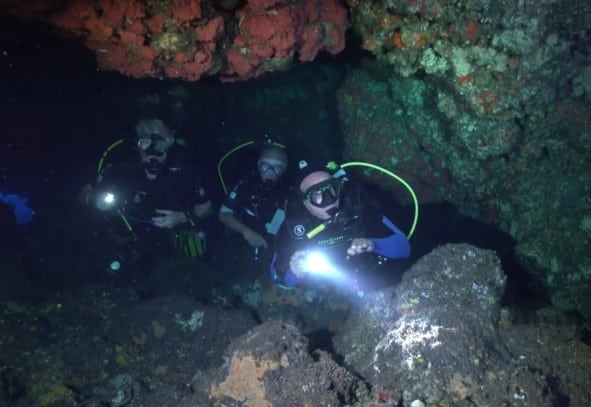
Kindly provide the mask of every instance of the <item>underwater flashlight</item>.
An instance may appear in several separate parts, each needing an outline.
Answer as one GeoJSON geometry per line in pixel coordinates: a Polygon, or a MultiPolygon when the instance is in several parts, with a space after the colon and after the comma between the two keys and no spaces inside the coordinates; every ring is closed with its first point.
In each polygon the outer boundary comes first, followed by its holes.
{"type": "Polygon", "coordinates": [[[338,279],[341,277],[341,273],[339,271],[329,260],[327,256],[320,252],[316,251],[312,251],[306,255],[305,260],[304,258],[305,264],[304,262],[305,271],[311,274],[326,277],[332,279],[338,279]]]}
{"type": "Polygon", "coordinates": [[[304,259],[304,268],[307,273],[316,276],[320,276],[332,280],[338,285],[347,289],[356,294],[356,297],[363,298],[365,294],[358,283],[357,279],[352,276],[346,270],[342,270],[336,267],[323,252],[313,251],[308,253],[304,259]]]}
{"type": "Polygon", "coordinates": [[[96,201],[96,206],[98,210],[103,211],[109,211],[113,209],[117,204],[117,200],[115,194],[111,191],[106,191],[98,194],[96,201]]]}

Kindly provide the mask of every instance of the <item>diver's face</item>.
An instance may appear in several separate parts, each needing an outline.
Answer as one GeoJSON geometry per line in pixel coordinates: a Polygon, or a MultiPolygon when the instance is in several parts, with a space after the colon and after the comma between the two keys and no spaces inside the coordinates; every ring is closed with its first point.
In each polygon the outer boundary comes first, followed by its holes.
{"type": "Polygon", "coordinates": [[[287,163],[285,160],[283,155],[273,150],[269,150],[260,155],[257,166],[262,182],[276,182],[284,173],[287,167],[287,163]]]}
{"type": "Polygon", "coordinates": [[[309,192],[315,189],[312,187],[322,184],[326,186],[329,184],[332,178],[328,172],[322,171],[317,171],[310,174],[303,179],[300,185],[300,191],[304,196],[303,204],[312,215],[322,220],[327,220],[331,218],[329,211],[334,208],[338,208],[339,204],[338,194],[337,191],[324,190],[327,188],[321,188],[317,191],[311,193],[309,192]],[[331,202],[326,204],[326,206],[322,206],[322,196],[327,197],[330,193],[335,199],[324,201],[331,202]]]}
{"type": "Polygon", "coordinates": [[[162,170],[166,161],[168,148],[161,142],[157,139],[138,139],[138,149],[141,163],[143,164],[147,172],[153,175],[159,174],[162,170]]]}

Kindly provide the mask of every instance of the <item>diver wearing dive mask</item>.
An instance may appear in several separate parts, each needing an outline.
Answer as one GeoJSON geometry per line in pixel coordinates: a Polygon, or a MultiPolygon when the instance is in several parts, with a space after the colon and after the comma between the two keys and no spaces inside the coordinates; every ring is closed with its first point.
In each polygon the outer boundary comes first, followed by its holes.
{"type": "Polygon", "coordinates": [[[310,174],[305,178],[300,185],[300,192],[303,200],[303,204],[310,213],[320,219],[325,221],[331,219],[338,210],[339,206],[342,189],[342,179],[334,178],[327,171],[317,171],[310,174]]]}
{"type": "Polygon", "coordinates": [[[259,159],[257,164],[257,168],[261,179],[264,183],[273,183],[277,182],[287,169],[287,160],[283,151],[277,149],[270,148],[264,150],[259,159]]]}
{"type": "Polygon", "coordinates": [[[337,202],[340,196],[342,185],[340,180],[332,178],[321,182],[308,188],[303,194],[304,199],[312,205],[320,208],[324,208],[337,202]]]}
{"type": "MultiPolygon", "coordinates": [[[[361,193],[361,186],[348,180],[347,175],[342,168],[321,163],[302,160],[298,163],[299,169],[296,180],[296,193],[286,210],[286,217],[277,239],[277,249],[270,270],[273,280],[286,288],[307,277],[306,252],[318,250],[331,254],[334,263],[346,268],[348,257],[370,253],[389,258],[404,258],[409,256],[410,246],[404,233],[374,205],[369,205],[365,195],[361,193]]],[[[376,256],[365,256],[361,262],[373,263],[376,256]]]]}
{"type": "Polygon", "coordinates": [[[264,144],[256,163],[256,170],[240,180],[229,192],[220,209],[219,220],[228,228],[242,235],[248,244],[253,247],[263,249],[267,248],[274,242],[275,236],[284,218],[284,208],[288,190],[287,185],[283,182],[283,176],[288,167],[288,159],[285,149],[282,145],[273,143],[269,141],[264,144]]]}

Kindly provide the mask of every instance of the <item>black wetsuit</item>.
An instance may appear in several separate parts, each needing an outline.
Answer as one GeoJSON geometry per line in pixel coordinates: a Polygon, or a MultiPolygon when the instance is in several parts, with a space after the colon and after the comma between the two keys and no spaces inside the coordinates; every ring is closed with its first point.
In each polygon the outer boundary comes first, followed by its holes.
{"type": "Polygon", "coordinates": [[[120,150],[104,167],[99,175],[95,189],[97,195],[102,192],[113,191],[119,203],[114,210],[103,213],[109,224],[107,241],[103,241],[103,254],[111,258],[107,261],[117,260],[121,262],[121,270],[115,273],[134,280],[142,279],[155,267],[157,257],[174,257],[184,248],[179,246],[181,237],[189,233],[197,234],[206,231],[207,227],[205,221],[198,221],[194,215],[193,209],[194,205],[203,204],[210,200],[201,180],[201,172],[194,167],[184,152],[171,152],[160,174],[153,181],[147,178],[145,168],[140,162],[137,151],[132,150],[122,155],[120,150]],[[188,223],[177,225],[174,229],[158,228],[152,221],[153,217],[164,216],[155,211],[157,208],[184,212],[194,224],[188,223]]]}
{"type": "Polygon", "coordinates": [[[289,265],[291,257],[296,251],[307,250],[321,250],[331,258],[335,263],[348,268],[358,268],[357,264],[351,267],[351,263],[366,262],[368,255],[358,255],[349,260],[346,252],[353,239],[363,237],[373,239],[375,247],[371,257],[382,256],[390,258],[404,258],[410,255],[410,247],[405,234],[396,227],[365,195],[360,187],[350,182],[346,182],[340,200],[339,214],[326,224],[326,228],[315,236],[307,237],[308,233],[323,222],[310,214],[301,202],[302,197],[297,194],[290,198],[287,208],[286,219],[278,234],[277,241],[277,249],[270,271],[274,280],[279,283],[291,285],[296,283],[297,279],[290,270],[289,265]]]}
{"type": "Polygon", "coordinates": [[[283,220],[285,203],[288,189],[282,179],[275,183],[266,183],[261,180],[258,172],[253,172],[247,177],[238,182],[225,198],[222,208],[222,212],[230,210],[245,224],[265,238],[269,243],[273,243],[276,234],[283,220]]]}
{"type": "MultiPolygon", "coordinates": [[[[200,174],[190,163],[186,156],[178,154],[167,160],[161,173],[153,180],[148,179],[144,168],[137,158],[130,160],[130,164],[119,162],[108,164],[102,172],[96,187],[97,192],[113,190],[121,203],[120,212],[128,219],[134,234],[138,235],[142,233],[167,230],[154,226],[151,217],[162,216],[154,210],[164,209],[184,212],[192,218],[194,205],[206,203],[209,199],[202,182],[200,174]]],[[[121,218],[117,230],[123,232],[130,232],[121,218]]],[[[108,216],[120,218],[120,214],[111,212],[108,216]]]]}

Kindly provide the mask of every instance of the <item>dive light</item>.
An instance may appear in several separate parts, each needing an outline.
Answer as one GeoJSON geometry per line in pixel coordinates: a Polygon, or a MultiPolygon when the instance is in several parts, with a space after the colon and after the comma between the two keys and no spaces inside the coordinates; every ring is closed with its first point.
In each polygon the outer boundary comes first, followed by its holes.
{"type": "Polygon", "coordinates": [[[304,257],[304,271],[314,276],[320,276],[331,280],[335,282],[340,286],[349,287],[360,299],[366,294],[360,288],[356,280],[346,272],[342,271],[335,266],[324,253],[317,251],[311,251],[304,257]]]}
{"type": "Polygon", "coordinates": [[[109,211],[113,209],[117,206],[118,202],[116,194],[112,191],[105,191],[98,194],[96,198],[96,206],[98,210],[104,212],[109,211]]]}
{"type": "Polygon", "coordinates": [[[307,273],[318,276],[321,276],[332,279],[338,279],[342,276],[338,269],[331,263],[326,255],[318,251],[310,251],[304,259],[304,269],[307,273]]]}

